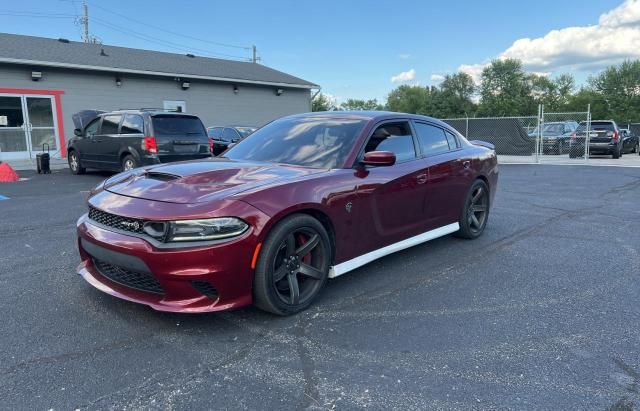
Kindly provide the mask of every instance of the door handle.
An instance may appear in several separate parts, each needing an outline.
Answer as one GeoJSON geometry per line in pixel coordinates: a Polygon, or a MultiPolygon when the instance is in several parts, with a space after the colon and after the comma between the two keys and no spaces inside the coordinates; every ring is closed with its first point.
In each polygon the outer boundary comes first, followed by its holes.
{"type": "Polygon", "coordinates": [[[464,169],[469,169],[471,164],[470,161],[466,160],[468,161],[464,161],[463,164],[464,169]]]}
{"type": "Polygon", "coordinates": [[[416,179],[418,184],[424,184],[427,180],[427,174],[421,174],[416,177],[416,179]]]}

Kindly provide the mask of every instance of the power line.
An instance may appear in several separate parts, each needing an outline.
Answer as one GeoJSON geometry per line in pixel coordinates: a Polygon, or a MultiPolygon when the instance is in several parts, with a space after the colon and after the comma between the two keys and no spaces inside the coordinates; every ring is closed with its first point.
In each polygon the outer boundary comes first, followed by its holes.
{"type": "Polygon", "coordinates": [[[147,22],[140,21],[123,14],[110,10],[95,3],[91,1],[91,5],[112,14],[119,16],[128,20],[134,22],[144,25],[145,27],[149,27],[177,36],[218,46],[234,48],[247,50],[251,50],[253,48],[250,46],[244,46],[212,41],[199,38],[176,32],[168,30],[162,27],[152,25],[147,22]]]}
{"type": "Polygon", "coordinates": [[[24,12],[4,11],[0,11],[0,15],[18,17],[23,17],[46,18],[75,18],[75,15],[67,14],[68,15],[62,14],[50,14],[38,13],[24,12]]]}
{"type": "Polygon", "coordinates": [[[190,47],[184,47],[180,44],[157,38],[129,29],[113,24],[104,20],[93,17],[94,23],[112,30],[127,34],[137,38],[169,48],[184,52],[197,51],[204,56],[217,57],[225,57],[248,61],[249,59],[245,57],[220,53],[212,53],[211,51],[207,50],[190,47]]]}

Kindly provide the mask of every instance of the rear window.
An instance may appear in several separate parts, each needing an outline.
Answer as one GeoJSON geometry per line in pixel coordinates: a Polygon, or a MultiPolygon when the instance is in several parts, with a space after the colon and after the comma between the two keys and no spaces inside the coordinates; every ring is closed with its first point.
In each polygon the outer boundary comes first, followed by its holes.
{"type": "Polygon", "coordinates": [[[208,134],[210,138],[216,139],[220,139],[222,134],[222,128],[218,127],[214,127],[216,128],[209,128],[208,130],[208,134]]]}
{"type": "Polygon", "coordinates": [[[191,138],[201,136],[207,139],[207,133],[200,119],[196,117],[178,116],[154,116],[152,120],[155,137],[168,136],[174,137],[187,136],[191,138]]]}
{"type": "MultiPolygon", "coordinates": [[[[609,121],[604,122],[604,121],[600,122],[594,121],[596,122],[591,122],[591,130],[600,130],[615,131],[615,127],[613,123],[609,121]]],[[[581,131],[585,131],[587,123],[580,123],[579,127],[575,130],[579,132],[581,131]]]]}

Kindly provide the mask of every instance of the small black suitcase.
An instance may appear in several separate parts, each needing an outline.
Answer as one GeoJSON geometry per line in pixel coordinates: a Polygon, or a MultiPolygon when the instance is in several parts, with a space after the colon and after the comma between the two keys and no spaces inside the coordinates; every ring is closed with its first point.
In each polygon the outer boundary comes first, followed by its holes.
{"type": "Polygon", "coordinates": [[[49,145],[46,143],[42,145],[42,153],[39,153],[36,155],[37,169],[38,174],[42,173],[45,174],[51,174],[50,163],[49,145]],[[47,152],[44,152],[45,144],[47,147],[47,152]]]}

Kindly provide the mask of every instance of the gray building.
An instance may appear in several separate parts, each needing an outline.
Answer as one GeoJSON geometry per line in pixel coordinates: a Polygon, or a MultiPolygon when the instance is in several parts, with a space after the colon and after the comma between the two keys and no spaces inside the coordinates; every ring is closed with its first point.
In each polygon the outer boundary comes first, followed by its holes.
{"type": "Polygon", "coordinates": [[[66,141],[73,133],[72,113],[86,109],[159,108],[182,111],[198,115],[206,126],[221,125],[236,125],[259,126],[283,115],[311,111],[311,91],[318,85],[256,63],[225,60],[191,55],[177,54],[71,41],[0,33],[0,161],[32,159],[44,143],[49,143],[53,157],[65,158],[66,141]]]}

